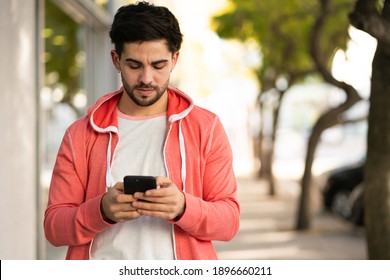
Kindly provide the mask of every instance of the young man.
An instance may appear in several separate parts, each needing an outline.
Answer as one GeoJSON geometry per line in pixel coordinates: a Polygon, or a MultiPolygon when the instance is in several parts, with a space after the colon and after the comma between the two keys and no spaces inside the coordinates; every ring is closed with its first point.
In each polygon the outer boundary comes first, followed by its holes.
{"type": "Polygon", "coordinates": [[[117,91],[103,96],[88,111],[88,115],[78,120],[67,129],[59,151],[53,173],[44,225],[47,239],[55,246],[69,246],[66,259],[217,259],[211,240],[228,240],[234,237],[239,227],[239,205],[236,195],[236,182],[232,166],[232,152],[226,135],[218,117],[210,112],[194,105],[191,99],[181,91],[168,85],[171,72],[174,68],[178,59],[182,36],[177,20],[167,8],[152,5],[146,2],[120,7],[115,17],[109,34],[116,48],[111,53],[113,64],[121,76],[123,87],[117,91]],[[124,193],[123,177],[127,175],[147,175],[156,177],[158,188],[130,195],[124,193]]]}

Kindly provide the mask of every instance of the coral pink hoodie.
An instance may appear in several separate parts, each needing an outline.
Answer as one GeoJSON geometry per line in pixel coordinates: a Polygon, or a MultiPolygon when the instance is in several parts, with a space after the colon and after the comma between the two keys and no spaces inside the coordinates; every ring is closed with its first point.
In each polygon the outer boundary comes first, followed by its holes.
{"type": "MultiPolygon", "coordinates": [[[[185,194],[186,209],[179,221],[170,221],[174,226],[174,250],[176,259],[217,259],[211,240],[230,241],[239,229],[239,205],[236,195],[237,186],[232,166],[232,153],[227,137],[220,121],[216,115],[193,104],[191,99],[176,88],[168,87],[168,108],[167,112],[168,126],[164,150],[164,158],[168,176],[185,194]]],[[[89,248],[92,240],[100,232],[112,225],[103,220],[100,210],[100,202],[107,189],[111,185],[110,176],[112,161],[118,141],[118,123],[115,108],[124,89],[103,96],[88,111],[88,115],[78,120],[67,129],[57,156],[57,160],[53,172],[49,195],[49,202],[45,215],[44,228],[47,239],[55,246],[69,246],[66,259],[89,259],[89,248]]]]}

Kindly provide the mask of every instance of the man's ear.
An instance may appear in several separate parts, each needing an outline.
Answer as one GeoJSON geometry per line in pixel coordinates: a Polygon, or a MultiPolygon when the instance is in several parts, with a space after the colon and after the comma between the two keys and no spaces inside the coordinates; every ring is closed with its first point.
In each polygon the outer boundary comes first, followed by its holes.
{"type": "Polygon", "coordinates": [[[116,50],[111,50],[111,56],[112,62],[114,66],[118,72],[118,74],[121,70],[120,65],[120,59],[119,55],[116,50]]]}
{"type": "Polygon", "coordinates": [[[171,73],[175,67],[179,57],[180,52],[178,51],[172,54],[172,66],[171,73]]]}

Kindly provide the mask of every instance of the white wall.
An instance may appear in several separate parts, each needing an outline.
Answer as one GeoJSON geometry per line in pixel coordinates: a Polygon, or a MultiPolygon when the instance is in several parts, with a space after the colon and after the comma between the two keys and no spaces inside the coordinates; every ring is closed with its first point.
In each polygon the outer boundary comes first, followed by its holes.
{"type": "Polygon", "coordinates": [[[0,259],[35,259],[37,255],[37,190],[36,147],[36,125],[37,121],[36,106],[37,71],[36,66],[36,46],[35,42],[36,34],[36,12],[35,1],[16,0],[0,1],[0,48],[1,52],[0,73],[0,126],[2,131],[0,141],[0,176],[1,180],[0,193],[0,259]]]}

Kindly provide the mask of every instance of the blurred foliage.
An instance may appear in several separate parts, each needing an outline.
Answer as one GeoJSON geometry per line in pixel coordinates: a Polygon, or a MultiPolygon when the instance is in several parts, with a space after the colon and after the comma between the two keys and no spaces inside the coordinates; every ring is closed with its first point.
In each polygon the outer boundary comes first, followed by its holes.
{"type": "Polygon", "coordinates": [[[106,10],[108,10],[108,0],[94,0],[92,1],[103,9],[106,10]]]}
{"type": "MultiPolygon", "coordinates": [[[[223,38],[234,38],[242,41],[255,40],[261,49],[262,56],[262,63],[257,71],[258,77],[263,91],[275,86],[275,82],[279,77],[283,77],[292,82],[316,71],[310,51],[310,39],[314,23],[320,12],[321,8],[319,0],[288,0],[268,1],[248,0],[244,1],[236,0],[229,0],[229,5],[227,9],[213,18],[214,29],[223,38]]],[[[349,38],[348,33],[349,22],[348,15],[352,8],[353,0],[331,0],[330,19],[326,22],[324,38],[321,43],[323,58],[330,67],[336,49],[345,49],[349,38]]]]}
{"type": "Polygon", "coordinates": [[[45,85],[52,88],[60,87],[63,91],[64,95],[61,101],[66,103],[73,107],[72,102],[74,95],[81,89],[81,75],[84,64],[84,60],[83,53],[80,46],[80,25],[72,19],[49,0],[45,4],[45,28],[43,32],[43,36],[45,40],[45,54],[44,58],[46,73],[45,85]]]}

